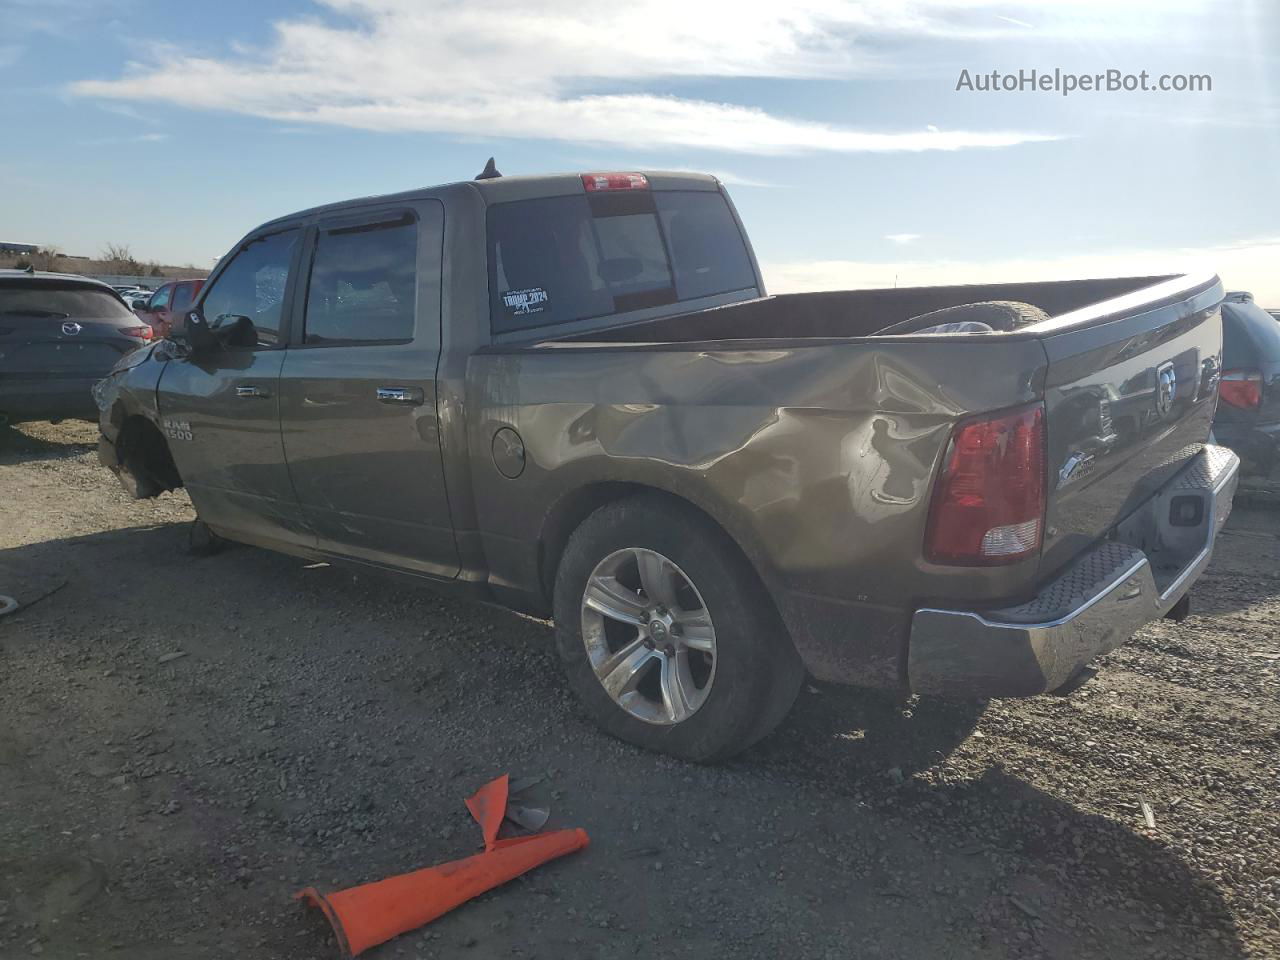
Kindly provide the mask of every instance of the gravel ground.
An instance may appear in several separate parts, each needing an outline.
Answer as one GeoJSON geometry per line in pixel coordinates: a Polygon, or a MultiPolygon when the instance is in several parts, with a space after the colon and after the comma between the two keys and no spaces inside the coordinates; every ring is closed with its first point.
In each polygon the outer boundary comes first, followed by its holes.
{"type": "Polygon", "coordinates": [[[1156,623],[1102,662],[1098,678],[1071,697],[985,703],[903,703],[853,690],[810,687],[778,733],[727,766],[706,769],[647,754],[597,734],[566,695],[546,624],[397,584],[240,546],[201,560],[184,553],[190,504],[181,494],[131,503],[94,459],[91,424],[25,425],[0,451],[0,591],[35,605],[0,620],[0,957],[336,957],[324,923],[289,900],[305,884],[334,890],[475,852],[480,838],[461,801],[495,774],[546,775],[531,796],[552,809],[551,826],[584,826],[593,844],[370,954],[391,957],[1097,957],[1280,957],[1280,626],[1280,510],[1239,504],[1184,624],[1156,623]]]}

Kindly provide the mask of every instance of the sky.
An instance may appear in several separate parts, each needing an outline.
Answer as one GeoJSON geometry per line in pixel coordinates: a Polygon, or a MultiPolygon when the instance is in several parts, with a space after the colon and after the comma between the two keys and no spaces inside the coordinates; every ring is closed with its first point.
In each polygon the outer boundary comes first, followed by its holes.
{"type": "Polygon", "coordinates": [[[1212,270],[1267,305],[1280,305],[1280,4],[1272,0],[1062,0],[1058,2],[649,0],[590,4],[575,0],[258,0],[0,0],[1,239],[55,245],[65,253],[95,256],[109,243],[127,243],[138,258],[209,265],[259,222],[315,204],[471,178],[492,154],[503,173],[655,169],[710,171],[724,180],[748,229],[771,292],[1212,270]],[[1033,71],[1077,75],[1207,75],[1209,90],[980,90],[982,76],[1033,71]]]}

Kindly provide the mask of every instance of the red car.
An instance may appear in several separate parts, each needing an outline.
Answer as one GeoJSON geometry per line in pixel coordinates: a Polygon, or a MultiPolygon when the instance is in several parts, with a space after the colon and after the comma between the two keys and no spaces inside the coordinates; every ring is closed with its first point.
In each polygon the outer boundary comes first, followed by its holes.
{"type": "Polygon", "coordinates": [[[146,304],[135,308],[136,315],[152,327],[157,337],[167,337],[170,333],[173,316],[180,316],[191,307],[199,291],[205,283],[204,278],[171,281],[163,284],[154,292],[146,304]]]}

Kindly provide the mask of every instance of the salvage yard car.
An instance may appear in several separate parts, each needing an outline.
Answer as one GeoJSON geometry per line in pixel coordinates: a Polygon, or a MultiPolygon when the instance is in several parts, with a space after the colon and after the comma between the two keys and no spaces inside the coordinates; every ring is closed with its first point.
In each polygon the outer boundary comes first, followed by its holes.
{"type": "Polygon", "coordinates": [[[120,358],[151,340],[152,328],[138,322],[118,293],[107,284],[81,276],[21,270],[0,270],[0,425],[35,420],[96,419],[98,412],[91,391],[120,358]]]}
{"type": "Polygon", "coordinates": [[[204,277],[167,282],[159,287],[144,300],[134,304],[134,310],[139,319],[151,326],[158,337],[167,337],[171,332],[173,317],[182,317],[191,306],[204,283],[204,277]]]}
{"type": "Polygon", "coordinates": [[[478,180],[322,207],[274,220],[252,231],[222,260],[174,338],[128,357],[98,389],[102,460],[140,498],[184,485],[200,517],[194,531],[304,556],[400,571],[555,621],[559,655],[587,714],[620,738],[691,760],[721,759],[764,737],[789,711],[807,671],[820,679],[908,693],[997,698],[1070,690],[1089,676],[1088,664],[1152,619],[1182,613],[1233,502],[1239,459],[1208,441],[1221,372],[1221,283],[1212,275],[768,295],[736,211],[716,178],[684,173],[612,173],[503,178],[490,168],[478,180]]]}

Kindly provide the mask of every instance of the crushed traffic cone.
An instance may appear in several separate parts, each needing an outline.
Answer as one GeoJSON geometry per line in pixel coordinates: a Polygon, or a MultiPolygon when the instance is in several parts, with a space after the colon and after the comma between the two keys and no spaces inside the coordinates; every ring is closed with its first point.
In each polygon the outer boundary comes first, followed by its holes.
{"type": "Polygon", "coordinates": [[[484,832],[485,852],[473,856],[326,895],[308,887],[294,896],[321,909],[333,928],[343,955],[350,957],[436,919],[461,904],[544,863],[588,846],[588,836],[582,829],[570,829],[498,840],[497,834],[506,810],[509,782],[506,774],[481,788],[465,802],[484,832]]]}

